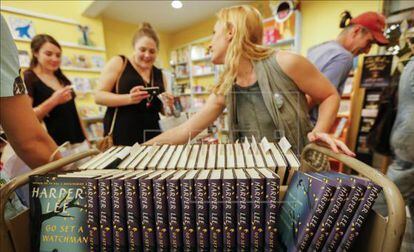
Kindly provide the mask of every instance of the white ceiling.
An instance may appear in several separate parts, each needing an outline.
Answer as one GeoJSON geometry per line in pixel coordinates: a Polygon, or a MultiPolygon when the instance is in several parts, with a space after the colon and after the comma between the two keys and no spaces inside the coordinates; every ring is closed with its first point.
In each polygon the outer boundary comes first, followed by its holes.
{"type": "Polygon", "coordinates": [[[217,11],[224,7],[235,5],[245,4],[252,1],[207,1],[203,0],[183,1],[183,7],[180,9],[174,9],[171,5],[171,1],[166,0],[162,1],[154,1],[94,1],[84,10],[84,15],[91,17],[96,17],[101,15],[109,18],[129,23],[138,24],[144,21],[149,22],[157,30],[162,32],[171,33],[179,31],[214,16],[217,11]]]}

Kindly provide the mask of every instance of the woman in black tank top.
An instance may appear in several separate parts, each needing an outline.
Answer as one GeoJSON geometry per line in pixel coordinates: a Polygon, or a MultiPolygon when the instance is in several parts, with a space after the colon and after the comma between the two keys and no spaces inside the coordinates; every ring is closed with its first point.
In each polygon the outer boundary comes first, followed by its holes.
{"type": "Polygon", "coordinates": [[[44,121],[50,135],[59,146],[67,141],[73,144],[83,142],[86,138],[78,115],[74,99],[74,93],[71,87],[71,83],[65,75],[60,71],[60,64],[61,48],[57,41],[51,36],[44,34],[39,34],[34,37],[31,43],[32,57],[29,69],[24,72],[24,79],[29,95],[32,99],[34,111],[38,119],[44,121]]]}
{"type": "Polygon", "coordinates": [[[104,131],[106,136],[110,132],[112,120],[117,109],[113,131],[113,139],[115,145],[131,145],[145,142],[161,133],[158,122],[160,118],[158,113],[163,113],[163,106],[161,100],[156,96],[151,95],[142,89],[149,87],[158,87],[160,92],[166,99],[169,106],[172,106],[173,99],[172,95],[165,93],[162,71],[153,65],[155,61],[159,45],[159,41],[156,34],[149,24],[144,23],[142,28],[138,30],[133,39],[134,54],[128,58],[124,56],[118,56],[111,59],[106,65],[102,73],[100,80],[100,85],[95,97],[96,103],[103,105],[108,106],[104,119],[104,131]],[[116,83],[119,78],[119,83],[118,90],[116,90],[116,83]]]}

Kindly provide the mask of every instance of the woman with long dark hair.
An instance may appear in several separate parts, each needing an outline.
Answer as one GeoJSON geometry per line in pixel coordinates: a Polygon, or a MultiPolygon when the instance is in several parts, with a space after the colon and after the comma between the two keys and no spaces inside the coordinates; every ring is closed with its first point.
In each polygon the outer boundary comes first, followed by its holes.
{"type": "Polygon", "coordinates": [[[60,68],[62,49],[58,42],[52,36],[45,34],[39,34],[34,37],[31,42],[31,47],[32,57],[29,69],[24,72],[24,81],[27,87],[28,93],[32,100],[34,111],[39,120],[43,120],[45,122],[48,132],[59,146],[68,140],[72,144],[83,142],[86,138],[78,115],[74,100],[74,93],[71,87],[71,82],[62,72],[60,68]]]}

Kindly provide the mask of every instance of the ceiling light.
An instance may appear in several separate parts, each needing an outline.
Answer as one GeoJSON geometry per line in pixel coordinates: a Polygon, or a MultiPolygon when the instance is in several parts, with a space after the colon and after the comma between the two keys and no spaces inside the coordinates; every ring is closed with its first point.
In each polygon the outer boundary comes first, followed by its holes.
{"type": "Polygon", "coordinates": [[[183,6],[182,2],[178,0],[175,0],[171,2],[171,6],[176,9],[179,9],[183,7],[183,6]]]}

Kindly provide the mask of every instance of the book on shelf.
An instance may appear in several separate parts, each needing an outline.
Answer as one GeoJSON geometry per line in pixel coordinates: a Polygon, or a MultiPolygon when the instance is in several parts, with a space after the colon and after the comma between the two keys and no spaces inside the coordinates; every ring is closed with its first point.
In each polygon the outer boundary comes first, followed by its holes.
{"type": "Polygon", "coordinates": [[[179,170],[166,180],[167,194],[168,215],[169,233],[170,246],[171,250],[182,250],[184,246],[183,242],[183,238],[182,221],[181,212],[182,214],[181,190],[180,185],[181,178],[185,177],[186,171],[184,170],[179,170]]]}
{"type": "Polygon", "coordinates": [[[223,213],[223,249],[227,251],[233,251],[237,249],[237,222],[234,221],[237,219],[236,212],[237,214],[237,188],[236,190],[237,182],[234,173],[233,169],[227,169],[223,171],[222,188],[222,197],[223,203],[222,207],[223,213]]]}
{"type": "Polygon", "coordinates": [[[222,177],[222,170],[212,170],[208,183],[209,193],[210,213],[209,211],[210,225],[210,235],[209,233],[210,238],[211,250],[220,251],[223,249],[223,210],[222,177]]]}
{"type": "Polygon", "coordinates": [[[253,169],[246,169],[247,173],[250,178],[251,182],[251,242],[250,242],[252,250],[262,251],[266,248],[264,246],[265,242],[265,232],[264,228],[265,220],[265,191],[262,189],[265,188],[266,182],[263,176],[257,170],[253,169]]]}
{"type": "MultiPolygon", "coordinates": [[[[196,206],[195,213],[196,231],[197,249],[205,251],[205,250],[209,250],[210,246],[210,238],[209,234],[210,230],[209,217],[209,211],[210,207],[209,200],[208,181],[210,174],[211,170],[202,170],[195,179],[194,184],[194,191],[196,206]]],[[[234,221],[233,219],[230,221],[234,221]]]]}
{"type": "Polygon", "coordinates": [[[357,211],[359,205],[364,196],[366,190],[366,186],[362,183],[353,177],[340,174],[342,173],[334,173],[324,173],[325,176],[332,179],[341,178],[343,183],[351,187],[351,190],[349,194],[348,199],[342,208],[336,220],[335,224],[327,238],[322,250],[326,250],[324,249],[335,251],[338,247],[344,234],[348,228],[353,217],[357,211]]]}
{"type": "Polygon", "coordinates": [[[298,250],[303,251],[308,250],[314,235],[317,231],[318,226],[322,219],[325,212],[328,207],[335,190],[334,186],[327,181],[325,181],[312,175],[300,172],[296,172],[293,176],[287,191],[281,208],[279,225],[281,245],[281,250],[294,251],[298,250]]]}
{"type": "Polygon", "coordinates": [[[343,182],[343,178],[336,177],[330,178],[322,174],[318,173],[313,173],[311,174],[319,178],[330,182],[336,188],[331,201],[327,210],[319,225],[319,227],[312,240],[310,247],[311,251],[320,251],[325,243],[331,231],[335,227],[335,222],[344,206],[351,191],[351,186],[343,182]]]}
{"type": "Polygon", "coordinates": [[[182,214],[181,212],[182,220],[183,250],[188,251],[194,251],[197,247],[196,232],[196,228],[194,219],[195,215],[195,202],[194,197],[195,197],[193,189],[194,187],[194,179],[196,178],[198,171],[196,170],[189,170],[181,180],[180,182],[181,192],[181,206],[182,214]]]}
{"type": "Polygon", "coordinates": [[[237,228],[237,245],[238,249],[245,250],[249,250],[250,246],[251,226],[251,192],[250,180],[244,169],[235,169],[234,173],[236,178],[237,187],[236,191],[237,207],[238,210],[236,214],[237,228]]]}
{"type": "Polygon", "coordinates": [[[168,213],[167,194],[167,190],[166,183],[167,179],[173,175],[175,171],[171,170],[165,172],[157,178],[153,180],[154,196],[155,212],[155,216],[157,247],[160,250],[170,250],[169,232],[168,231],[169,227],[168,222],[168,213]]]}
{"type": "Polygon", "coordinates": [[[28,51],[24,50],[18,50],[18,55],[19,63],[21,67],[28,67],[30,64],[30,57],[28,51]]]}

